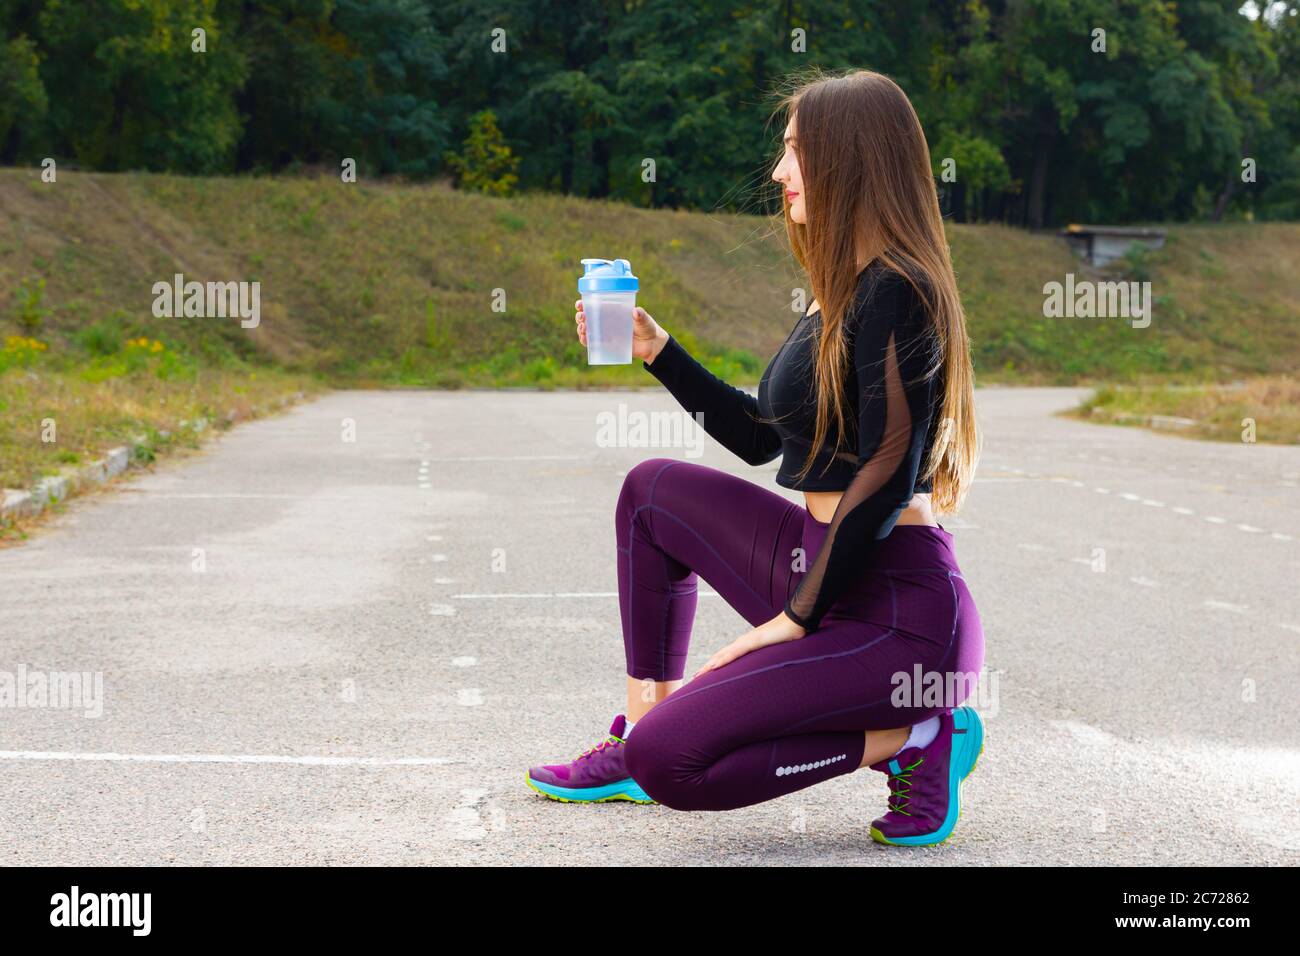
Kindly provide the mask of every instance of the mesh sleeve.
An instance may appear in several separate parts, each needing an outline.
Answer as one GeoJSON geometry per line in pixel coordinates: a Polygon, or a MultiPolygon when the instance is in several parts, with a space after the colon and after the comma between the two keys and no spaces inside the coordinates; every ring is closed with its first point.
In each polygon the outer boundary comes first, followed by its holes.
{"type": "Polygon", "coordinates": [[[828,607],[855,577],[877,540],[887,537],[901,512],[912,499],[921,450],[928,427],[932,392],[918,339],[912,334],[918,327],[907,319],[911,293],[903,279],[881,279],[880,286],[856,307],[853,353],[858,379],[858,465],[855,475],[839,501],[818,554],[785,606],[785,614],[809,632],[815,630],[828,607]]]}
{"type": "Polygon", "coordinates": [[[670,335],[668,341],[652,363],[643,362],[643,366],[661,382],[685,410],[693,415],[700,412],[700,422],[706,433],[750,465],[760,465],[773,460],[782,450],[781,438],[773,425],[757,420],[759,414],[756,398],[718,378],[695,359],[670,335]]]}

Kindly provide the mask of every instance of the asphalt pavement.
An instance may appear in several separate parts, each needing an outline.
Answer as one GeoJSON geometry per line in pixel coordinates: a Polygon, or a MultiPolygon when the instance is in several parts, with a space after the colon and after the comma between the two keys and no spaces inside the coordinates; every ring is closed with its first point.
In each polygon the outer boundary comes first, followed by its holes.
{"type": "MultiPolygon", "coordinates": [[[[976,392],[985,454],[963,513],[943,517],[984,622],[988,669],[976,703],[986,719],[987,750],[965,787],[962,819],[948,845],[925,849],[879,847],[869,840],[869,822],[885,810],[885,778],[864,770],[756,807],[722,813],[684,813],[658,806],[556,804],[524,787],[528,765],[570,759],[599,740],[622,705],[623,683],[613,516],[623,474],[646,457],[684,457],[774,488],[775,464],[751,469],[709,439],[701,446],[636,444],[637,415],[678,410],[663,390],[588,392],[339,392],[219,436],[203,451],[75,502],[24,545],[0,550],[0,678],[28,688],[0,712],[0,864],[859,864],[1300,864],[1300,448],[1211,442],[1056,418],[1083,390],[989,388],[976,392]]],[[[702,580],[691,669],[748,627],[702,580]]]]}

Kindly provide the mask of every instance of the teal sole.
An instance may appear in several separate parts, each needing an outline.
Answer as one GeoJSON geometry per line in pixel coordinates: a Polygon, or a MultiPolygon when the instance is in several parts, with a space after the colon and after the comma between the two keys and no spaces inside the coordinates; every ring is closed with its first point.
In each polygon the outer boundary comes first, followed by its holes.
{"type": "Polygon", "coordinates": [[[965,729],[964,733],[954,735],[954,748],[949,767],[949,810],[941,827],[932,833],[905,837],[888,837],[875,826],[871,828],[872,839],[881,844],[900,846],[929,846],[942,844],[950,837],[960,819],[961,807],[961,791],[963,782],[974,770],[984,749],[984,728],[981,718],[972,708],[963,707],[953,712],[955,729],[965,729]]]}
{"type": "Polygon", "coordinates": [[[652,804],[656,802],[646,794],[636,782],[630,778],[603,787],[593,788],[564,788],[536,781],[526,774],[526,782],[530,788],[548,798],[559,802],[572,803],[599,803],[621,801],[642,804],[652,804]]]}

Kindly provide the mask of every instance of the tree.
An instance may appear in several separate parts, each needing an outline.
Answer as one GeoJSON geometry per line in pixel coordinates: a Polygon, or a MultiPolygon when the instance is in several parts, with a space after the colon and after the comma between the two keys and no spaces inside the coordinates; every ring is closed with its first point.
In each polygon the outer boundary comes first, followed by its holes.
{"type": "Polygon", "coordinates": [[[16,160],[36,127],[43,123],[48,110],[48,99],[38,71],[39,57],[36,46],[27,36],[18,36],[8,40],[0,29],[0,162],[11,163],[16,160]],[[26,121],[20,126],[18,121],[21,116],[26,121]]]}
{"type": "Polygon", "coordinates": [[[471,119],[470,132],[461,154],[448,154],[447,162],[456,173],[461,187],[497,196],[509,195],[518,179],[516,172],[519,160],[512,155],[497,125],[495,114],[489,110],[483,110],[471,119]]]}
{"type": "Polygon", "coordinates": [[[216,17],[216,0],[47,0],[38,16],[43,57],[41,72],[49,97],[48,123],[51,135],[84,166],[100,169],[170,169],[199,174],[227,169],[241,130],[233,96],[245,77],[245,62],[216,17]],[[194,30],[202,30],[205,53],[194,50],[194,30]]]}

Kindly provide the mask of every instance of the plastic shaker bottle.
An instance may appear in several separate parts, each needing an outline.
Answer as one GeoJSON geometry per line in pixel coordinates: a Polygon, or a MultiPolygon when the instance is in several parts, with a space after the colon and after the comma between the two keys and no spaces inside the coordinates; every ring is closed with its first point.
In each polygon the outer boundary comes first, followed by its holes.
{"type": "Polygon", "coordinates": [[[632,363],[633,319],[638,280],[631,272],[630,263],[625,259],[614,260],[586,258],[581,260],[586,270],[578,283],[585,316],[589,365],[628,364],[632,363]]]}

